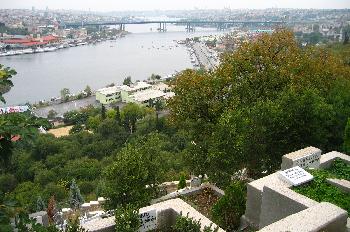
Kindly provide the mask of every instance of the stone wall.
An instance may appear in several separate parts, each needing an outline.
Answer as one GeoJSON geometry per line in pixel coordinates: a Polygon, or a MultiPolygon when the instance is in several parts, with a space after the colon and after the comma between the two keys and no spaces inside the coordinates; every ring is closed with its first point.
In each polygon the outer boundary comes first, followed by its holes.
{"type": "MultiPolygon", "coordinates": [[[[243,224],[247,224],[254,229],[261,229],[261,231],[318,231],[320,230],[303,230],[304,223],[311,226],[306,228],[322,228],[320,231],[345,231],[346,225],[347,212],[336,206],[331,204],[326,206],[325,203],[319,203],[291,190],[291,184],[286,182],[279,177],[279,173],[277,172],[263,178],[250,182],[247,186],[247,199],[245,215],[242,218],[243,224]],[[321,214],[313,220],[311,217],[304,217],[307,212],[321,214]]],[[[336,158],[340,158],[350,164],[350,157],[344,154],[337,152],[330,152],[319,157],[321,151],[313,147],[310,147],[285,155],[282,159],[281,169],[286,169],[297,166],[300,163],[304,165],[304,168],[314,167],[318,168],[328,168],[336,158]]]]}

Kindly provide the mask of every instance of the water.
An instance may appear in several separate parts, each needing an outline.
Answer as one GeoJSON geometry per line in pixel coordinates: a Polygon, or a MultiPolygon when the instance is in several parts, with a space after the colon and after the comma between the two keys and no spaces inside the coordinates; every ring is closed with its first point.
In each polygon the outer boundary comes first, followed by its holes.
{"type": "Polygon", "coordinates": [[[72,93],[76,93],[82,90],[88,85],[93,89],[97,89],[105,86],[111,83],[121,84],[125,77],[131,76],[133,81],[147,79],[152,73],[165,75],[188,68],[192,68],[188,52],[183,45],[177,45],[174,40],[178,40],[196,36],[214,34],[219,33],[214,29],[204,29],[198,30],[194,33],[188,33],[184,31],[184,26],[178,26],[168,25],[168,32],[164,33],[160,33],[156,31],[157,25],[127,25],[127,30],[133,33],[114,41],[108,41],[92,45],[83,46],[64,49],[53,52],[6,57],[0,57],[0,63],[15,69],[18,73],[13,79],[14,87],[4,96],[8,105],[21,104],[28,102],[33,103],[45,99],[60,95],[60,90],[64,88],[69,88],[72,93]]]}

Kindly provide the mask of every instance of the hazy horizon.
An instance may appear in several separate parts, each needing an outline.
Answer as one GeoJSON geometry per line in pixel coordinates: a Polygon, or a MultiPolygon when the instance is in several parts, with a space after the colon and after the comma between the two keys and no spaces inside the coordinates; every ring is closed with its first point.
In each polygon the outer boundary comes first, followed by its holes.
{"type": "Polygon", "coordinates": [[[341,9],[350,8],[350,0],[335,0],[331,1],[327,0],[310,0],[306,1],[286,0],[267,0],[263,1],[259,0],[241,0],[233,2],[232,0],[179,0],[175,1],[153,0],[144,1],[136,0],[121,1],[101,0],[97,1],[89,0],[59,0],[13,0],[1,4],[1,9],[30,9],[34,7],[37,9],[46,9],[47,6],[50,9],[60,9],[73,10],[110,12],[111,11],[139,11],[162,10],[182,10],[205,9],[221,9],[225,8],[236,9],[255,9],[278,8],[312,9],[341,9]]]}

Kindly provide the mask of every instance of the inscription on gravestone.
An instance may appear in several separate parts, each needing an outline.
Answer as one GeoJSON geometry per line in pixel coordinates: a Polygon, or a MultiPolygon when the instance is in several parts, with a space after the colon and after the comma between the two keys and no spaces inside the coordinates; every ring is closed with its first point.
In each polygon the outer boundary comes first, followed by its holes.
{"type": "Polygon", "coordinates": [[[305,170],[298,166],[288,169],[279,172],[280,176],[280,178],[294,186],[297,186],[310,181],[313,179],[313,176],[309,173],[305,171],[305,170]]]}
{"type": "Polygon", "coordinates": [[[305,169],[306,168],[317,168],[319,167],[321,154],[319,153],[315,153],[317,154],[307,154],[304,156],[297,159],[293,160],[293,166],[298,166],[305,169]]]}
{"type": "Polygon", "coordinates": [[[140,214],[140,221],[141,225],[139,229],[139,232],[144,232],[156,229],[157,227],[157,220],[156,209],[154,209],[140,214]]]}

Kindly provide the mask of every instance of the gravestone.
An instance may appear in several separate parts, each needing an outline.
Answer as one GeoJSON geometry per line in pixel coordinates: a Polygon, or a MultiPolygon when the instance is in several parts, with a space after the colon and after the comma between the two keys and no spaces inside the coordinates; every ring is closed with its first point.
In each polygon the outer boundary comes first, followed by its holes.
{"type": "Polygon", "coordinates": [[[197,177],[195,177],[191,179],[190,185],[191,189],[193,187],[199,187],[201,184],[201,178],[197,177]]]}
{"type": "Polygon", "coordinates": [[[284,155],[282,158],[281,170],[284,170],[293,167],[298,166],[304,169],[311,168],[319,168],[320,163],[321,151],[320,149],[313,147],[308,147],[303,149],[284,155]]]}
{"type": "Polygon", "coordinates": [[[298,166],[282,171],[279,171],[279,175],[281,179],[285,181],[294,186],[297,186],[310,181],[313,179],[313,176],[309,173],[305,171],[305,170],[298,166]]]}
{"type": "Polygon", "coordinates": [[[139,229],[139,232],[144,232],[152,230],[155,230],[157,227],[157,220],[156,209],[154,209],[149,211],[141,213],[139,216],[140,216],[140,221],[141,225],[139,229]]]}

